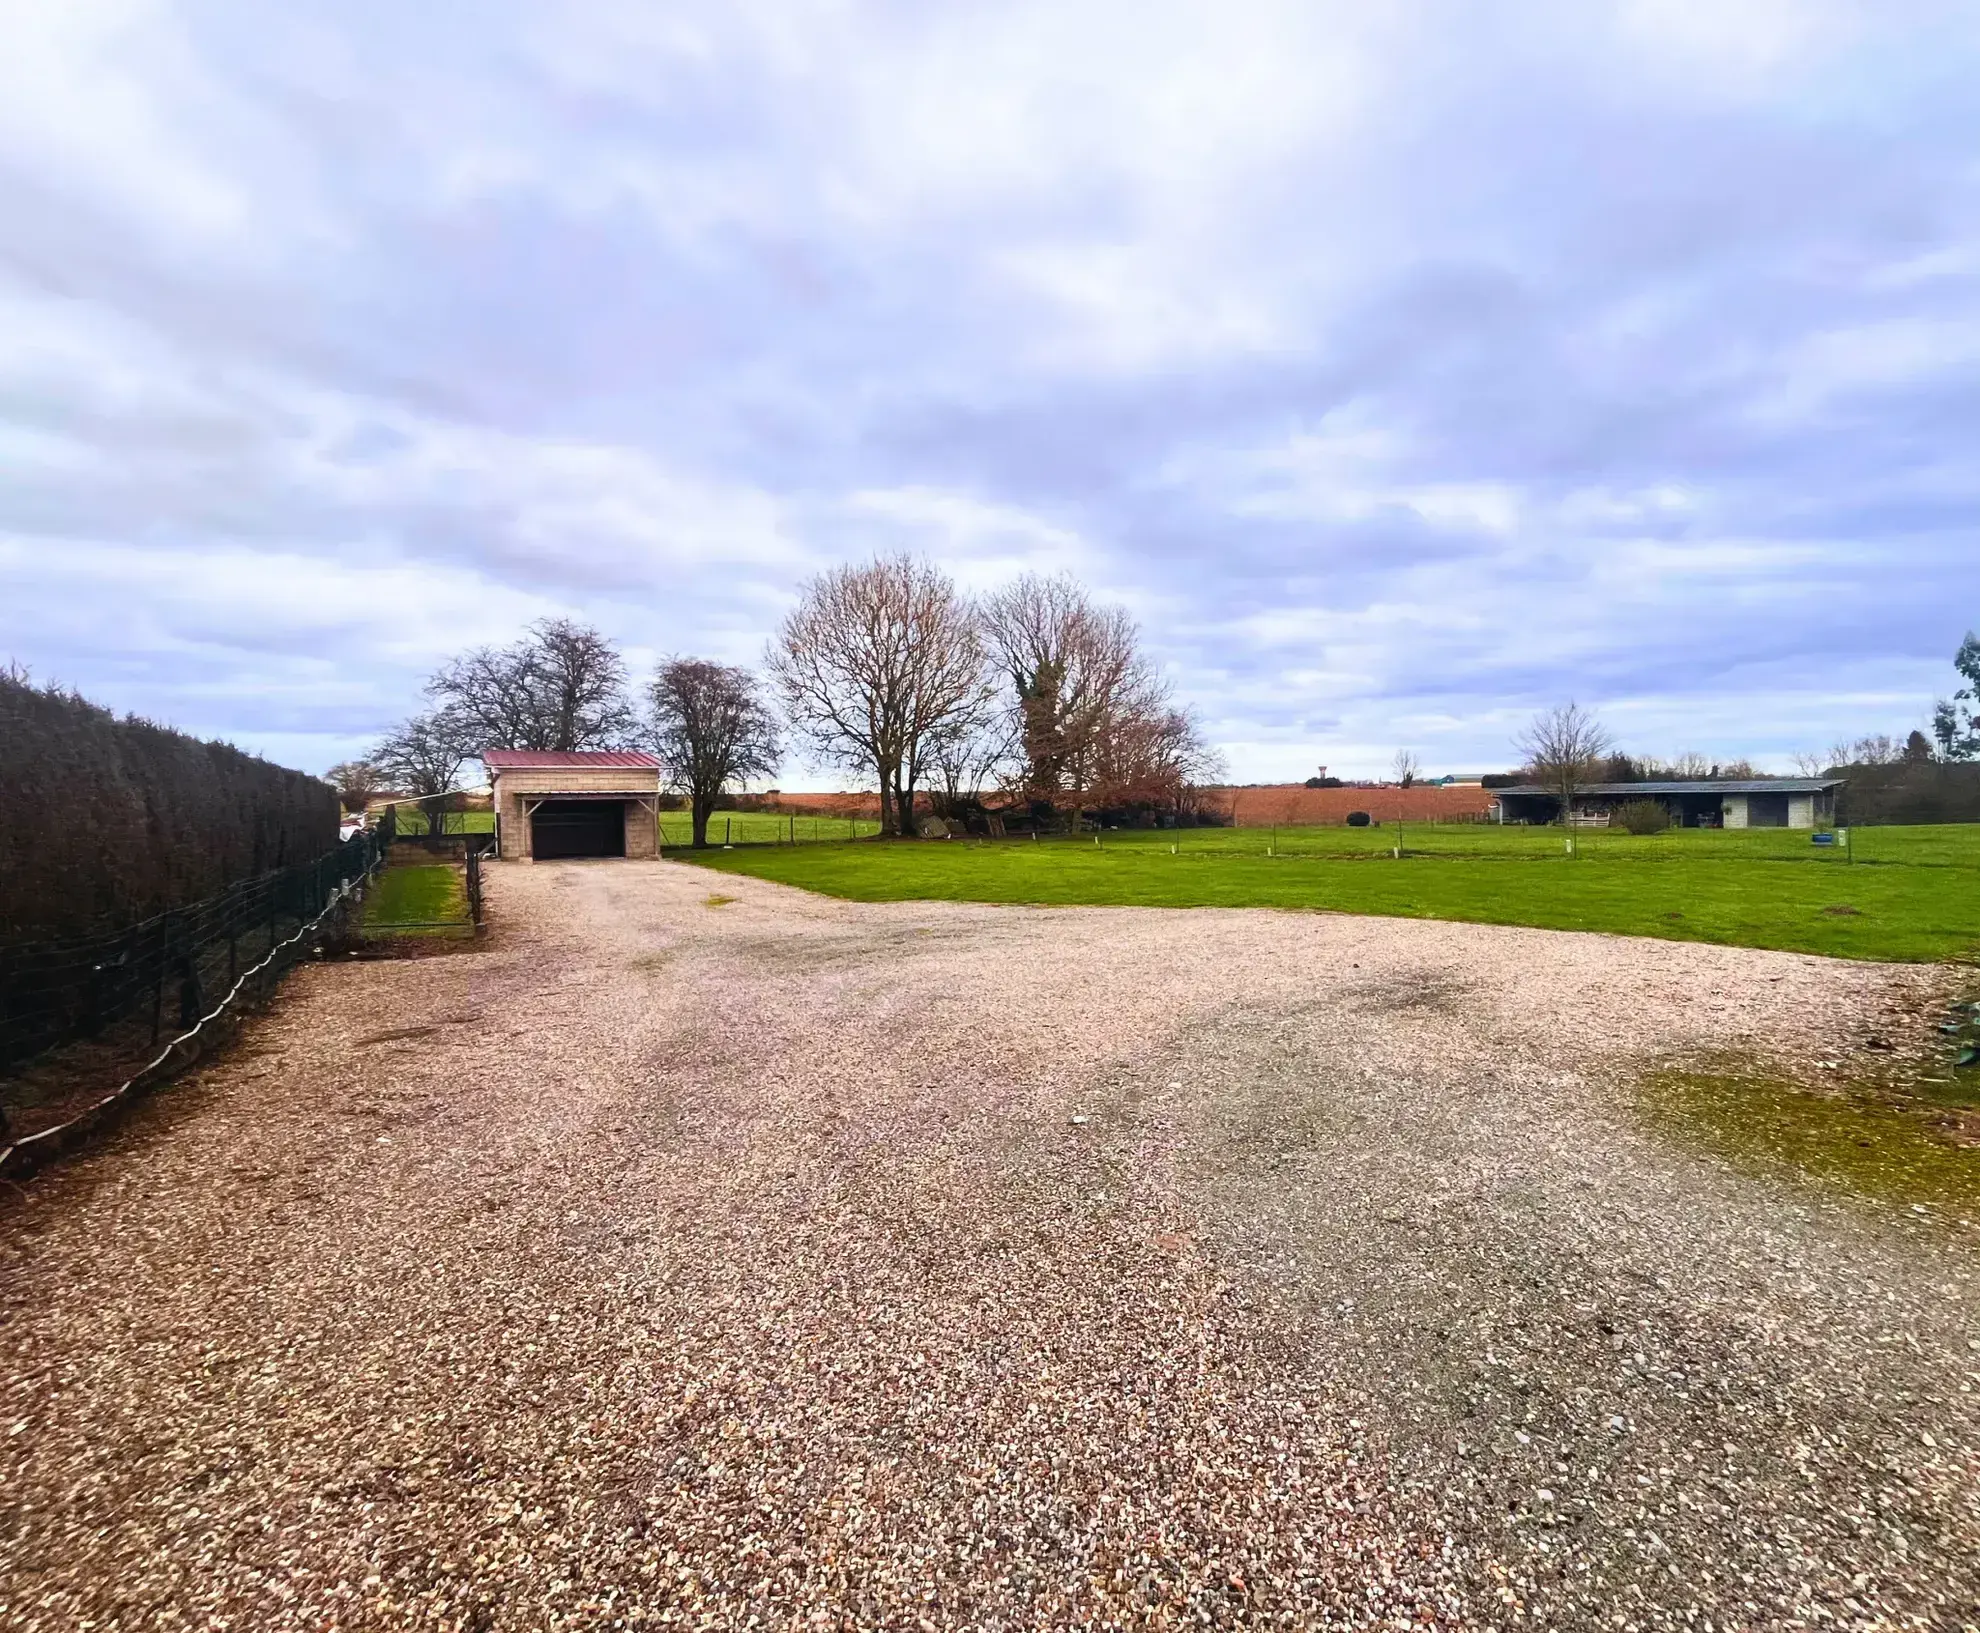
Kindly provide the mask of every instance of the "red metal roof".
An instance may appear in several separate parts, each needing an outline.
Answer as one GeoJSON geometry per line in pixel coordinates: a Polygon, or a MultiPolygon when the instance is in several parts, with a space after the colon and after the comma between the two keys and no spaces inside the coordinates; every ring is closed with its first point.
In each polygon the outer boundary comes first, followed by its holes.
{"type": "Polygon", "coordinates": [[[661,762],[653,755],[643,751],[531,751],[487,750],[479,758],[492,770],[541,769],[607,769],[620,768],[658,770],[661,762]]]}

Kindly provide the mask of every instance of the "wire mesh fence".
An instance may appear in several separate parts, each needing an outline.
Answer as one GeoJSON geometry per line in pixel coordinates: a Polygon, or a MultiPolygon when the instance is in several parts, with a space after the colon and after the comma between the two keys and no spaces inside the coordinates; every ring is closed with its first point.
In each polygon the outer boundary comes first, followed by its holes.
{"type": "Polygon", "coordinates": [[[206,1012],[214,995],[230,991],[243,971],[262,962],[297,928],[318,919],[347,886],[376,870],[390,841],[390,829],[356,835],[314,862],[244,880],[212,896],[118,931],[60,941],[0,947],[0,1076],[16,1070],[45,1052],[135,1022],[155,1045],[167,1030],[191,1026],[206,1012]]]}
{"type": "MultiPolygon", "coordinates": [[[[764,845],[821,843],[876,836],[881,828],[877,819],[779,812],[718,810],[709,817],[707,843],[718,846],[764,845]]],[[[662,811],[658,818],[660,842],[665,849],[678,849],[692,844],[692,815],[686,811],[662,811]]]]}

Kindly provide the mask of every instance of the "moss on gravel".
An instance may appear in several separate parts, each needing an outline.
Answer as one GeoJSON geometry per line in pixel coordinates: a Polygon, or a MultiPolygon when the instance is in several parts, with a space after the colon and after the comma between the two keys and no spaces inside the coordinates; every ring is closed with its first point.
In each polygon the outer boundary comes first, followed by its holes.
{"type": "Polygon", "coordinates": [[[1703,1065],[1659,1070],[1643,1084],[1640,1104],[1652,1124],[1744,1171],[1767,1175],[1798,1174],[1877,1203],[1944,1208],[1980,1224],[1980,1149],[1966,1142],[1975,1098],[1969,1086],[1946,1074],[1911,1075],[1894,1069],[1840,1074],[1820,1087],[1799,1083],[1755,1061],[1729,1056],[1703,1065]]]}

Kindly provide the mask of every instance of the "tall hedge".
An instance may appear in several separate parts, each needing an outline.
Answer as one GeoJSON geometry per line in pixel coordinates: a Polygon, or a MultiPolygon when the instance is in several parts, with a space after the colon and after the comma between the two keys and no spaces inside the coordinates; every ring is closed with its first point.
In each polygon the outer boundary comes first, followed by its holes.
{"type": "Polygon", "coordinates": [[[1887,765],[1838,767],[1833,774],[1848,778],[1840,798],[1839,820],[1862,825],[1955,823],[1980,821],[1980,763],[1902,762],[1887,765]]]}
{"type": "Polygon", "coordinates": [[[0,943],[39,940],[116,927],[204,897],[239,879],[314,859],[337,844],[338,798],[326,783],[216,742],[205,742],[136,718],[120,718],[74,694],[33,685],[0,671],[0,943]]]}

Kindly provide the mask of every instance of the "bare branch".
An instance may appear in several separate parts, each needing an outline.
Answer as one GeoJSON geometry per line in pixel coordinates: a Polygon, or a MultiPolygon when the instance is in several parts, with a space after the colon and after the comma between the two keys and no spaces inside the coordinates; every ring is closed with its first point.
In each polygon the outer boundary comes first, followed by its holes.
{"type": "Polygon", "coordinates": [[[883,833],[911,832],[915,788],[938,744],[949,734],[970,730],[986,716],[990,697],[983,643],[974,611],[947,576],[925,562],[901,556],[834,568],[810,582],[769,648],[765,661],[795,730],[818,759],[853,768],[871,768],[879,783],[883,833]]]}
{"type": "Polygon", "coordinates": [[[705,848],[707,821],[723,792],[732,785],[774,772],[780,759],[776,722],[760,698],[756,680],[748,671],[686,657],[665,663],[648,687],[652,741],[674,787],[688,796],[692,815],[692,844],[705,848]]]}
{"type": "Polygon", "coordinates": [[[983,611],[988,637],[1008,683],[1007,710],[1021,768],[1014,791],[1078,811],[1089,805],[1178,802],[1213,763],[1190,715],[1171,706],[1166,687],[1139,650],[1139,633],[1124,609],[1096,606],[1082,586],[1068,576],[1025,576],[990,598],[983,611]]]}
{"type": "Polygon", "coordinates": [[[345,810],[361,811],[385,786],[379,768],[367,758],[334,764],[323,776],[337,791],[345,810]]]}
{"type": "Polygon", "coordinates": [[[601,633],[567,619],[534,623],[523,640],[506,648],[479,647],[453,660],[433,677],[426,689],[475,739],[474,747],[553,751],[600,749],[623,745],[638,734],[638,718],[626,695],[627,675],[622,657],[601,633]]]}
{"type": "Polygon", "coordinates": [[[378,744],[366,758],[395,788],[420,799],[432,834],[442,833],[447,800],[458,788],[465,763],[478,749],[472,726],[442,708],[412,717],[378,744]]]}
{"type": "Polygon", "coordinates": [[[1572,811],[1576,788],[1595,779],[1595,770],[1612,745],[1610,736],[1591,713],[1572,701],[1538,715],[1513,746],[1524,756],[1530,776],[1558,799],[1563,821],[1572,811]]]}

